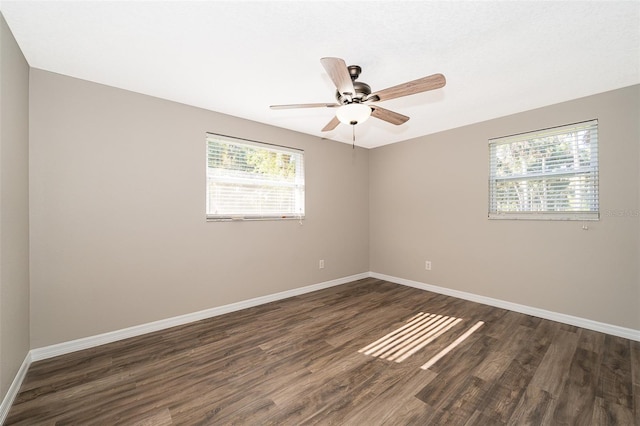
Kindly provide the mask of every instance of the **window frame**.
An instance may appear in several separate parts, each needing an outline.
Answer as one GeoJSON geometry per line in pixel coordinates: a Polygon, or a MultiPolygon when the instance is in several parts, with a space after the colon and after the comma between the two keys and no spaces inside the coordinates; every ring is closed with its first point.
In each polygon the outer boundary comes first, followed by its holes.
{"type": "MultiPolygon", "coordinates": [[[[254,221],[277,220],[297,220],[302,221],[305,217],[306,204],[305,183],[305,152],[301,149],[220,134],[206,131],[205,143],[206,147],[205,206],[206,220],[215,222],[224,221],[254,221]],[[271,188],[280,186],[291,187],[294,192],[294,197],[298,212],[283,211],[279,212],[255,213],[245,211],[241,212],[215,214],[210,212],[210,185],[212,181],[209,164],[210,160],[210,142],[217,141],[237,146],[250,147],[285,154],[292,154],[297,156],[294,183],[289,182],[265,179],[262,184],[271,188]]],[[[233,184],[246,179],[230,176],[224,176],[222,182],[233,184]]],[[[261,182],[257,180],[251,185],[257,185],[261,182]]]]}
{"type": "MultiPolygon", "coordinates": [[[[600,219],[599,193],[599,161],[598,122],[597,118],[580,122],[506,136],[489,139],[489,180],[488,218],[494,220],[508,219],[515,220],[565,220],[596,221],[600,219]],[[497,146],[540,140],[547,137],[567,135],[586,130],[591,131],[588,145],[589,159],[589,165],[559,170],[526,172],[503,177],[497,176],[497,146]],[[498,206],[500,200],[506,197],[498,197],[498,183],[510,181],[526,182],[543,181],[545,188],[549,180],[557,184],[564,178],[572,184],[572,179],[580,177],[587,183],[576,184],[589,191],[583,202],[590,210],[524,210],[508,211],[500,210],[498,206]]],[[[560,142],[547,144],[548,148],[567,142],[565,140],[560,142]]],[[[547,198],[542,202],[547,205],[552,199],[547,198]]],[[[566,161],[563,166],[568,165],[570,161],[566,161]]]]}

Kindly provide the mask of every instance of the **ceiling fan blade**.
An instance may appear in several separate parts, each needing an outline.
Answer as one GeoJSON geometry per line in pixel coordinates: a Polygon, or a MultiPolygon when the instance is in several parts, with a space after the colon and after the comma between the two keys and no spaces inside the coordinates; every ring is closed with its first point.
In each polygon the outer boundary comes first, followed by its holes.
{"type": "Polygon", "coordinates": [[[341,94],[347,94],[352,97],[355,93],[352,80],[345,62],[340,58],[327,57],[321,58],[321,62],[333,82],[341,94]]]}
{"type": "Polygon", "coordinates": [[[335,103],[309,103],[307,104],[300,104],[278,105],[271,105],[270,108],[273,109],[285,109],[304,108],[308,108],[323,107],[334,108],[342,105],[335,103]]]}
{"type": "Polygon", "coordinates": [[[404,123],[409,120],[410,117],[388,110],[380,107],[376,105],[370,105],[372,111],[371,115],[376,118],[390,123],[395,125],[399,125],[404,123]]]}
{"type": "Polygon", "coordinates": [[[323,132],[330,131],[336,128],[339,123],[340,125],[340,122],[338,118],[334,116],[332,120],[322,129],[323,132]]]}
{"type": "Polygon", "coordinates": [[[374,93],[369,96],[369,98],[376,96],[378,101],[384,101],[396,98],[419,93],[440,88],[445,86],[446,82],[444,75],[440,74],[436,74],[425,77],[385,89],[374,93]]]}

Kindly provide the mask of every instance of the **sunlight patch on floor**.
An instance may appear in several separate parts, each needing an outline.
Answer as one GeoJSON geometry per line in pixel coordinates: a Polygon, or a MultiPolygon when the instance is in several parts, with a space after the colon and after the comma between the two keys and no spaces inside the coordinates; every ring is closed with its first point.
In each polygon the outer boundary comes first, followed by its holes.
{"type": "Polygon", "coordinates": [[[446,332],[461,321],[463,319],[452,317],[426,313],[419,313],[412,318],[403,326],[391,332],[367,346],[357,352],[398,363],[403,361],[421,349],[446,332]]]}

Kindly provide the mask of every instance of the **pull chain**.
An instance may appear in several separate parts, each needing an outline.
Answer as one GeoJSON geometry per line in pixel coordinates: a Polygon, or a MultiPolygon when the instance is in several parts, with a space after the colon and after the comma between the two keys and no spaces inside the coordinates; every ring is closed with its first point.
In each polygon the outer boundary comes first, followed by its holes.
{"type": "Polygon", "coordinates": [[[352,142],[352,149],[355,149],[355,125],[356,124],[352,125],[352,135],[353,133],[352,142]]]}

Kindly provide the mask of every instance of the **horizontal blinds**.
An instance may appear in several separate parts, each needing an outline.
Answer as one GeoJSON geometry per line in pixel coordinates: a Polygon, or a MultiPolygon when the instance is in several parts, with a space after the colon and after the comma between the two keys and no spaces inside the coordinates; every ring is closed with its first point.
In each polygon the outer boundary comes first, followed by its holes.
{"type": "Polygon", "coordinates": [[[490,161],[489,204],[489,218],[561,219],[594,220],[599,218],[598,167],[598,144],[597,119],[585,122],[528,133],[489,140],[490,161]]]}
{"type": "Polygon", "coordinates": [[[304,218],[304,195],[305,191],[304,166],[304,153],[300,150],[222,136],[207,134],[207,218],[212,219],[255,219],[278,218],[304,218]]]}

